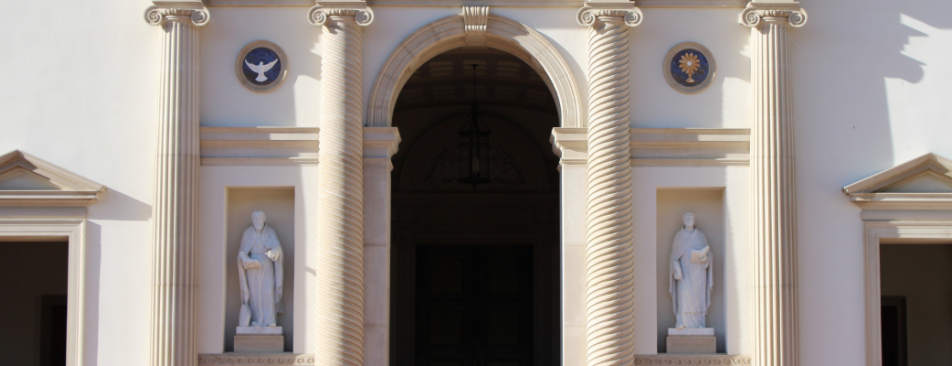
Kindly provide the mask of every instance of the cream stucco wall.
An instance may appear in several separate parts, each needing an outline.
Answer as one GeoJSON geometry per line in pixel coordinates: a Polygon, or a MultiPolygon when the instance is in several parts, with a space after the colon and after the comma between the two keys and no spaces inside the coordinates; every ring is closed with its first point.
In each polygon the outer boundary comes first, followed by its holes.
{"type": "MultiPolygon", "coordinates": [[[[928,152],[952,157],[949,88],[952,71],[946,64],[952,53],[952,3],[942,0],[892,1],[805,1],[800,4],[811,14],[807,26],[791,31],[797,158],[801,364],[864,365],[863,233],[858,209],[847,201],[840,188],[859,179],[928,152]]],[[[0,93],[0,154],[18,148],[108,186],[108,191],[89,209],[84,356],[87,365],[116,365],[148,357],[153,176],[160,31],[145,24],[141,16],[150,1],[106,0],[97,2],[21,2],[0,27],[6,35],[0,69],[6,70],[0,93]]],[[[211,22],[202,31],[202,124],[208,126],[319,126],[320,29],[307,24],[305,7],[280,8],[211,8],[211,22]],[[234,56],[246,43],[263,38],[279,44],[291,59],[291,71],[284,85],[269,94],[255,94],[241,87],[234,75],[234,56]]],[[[647,8],[642,26],[631,30],[632,127],[748,127],[748,29],[736,24],[737,9],[647,8]],[[660,60],[672,45],[689,40],[704,44],[713,52],[718,64],[718,77],[706,92],[693,96],[679,94],[663,83],[660,60]]],[[[655,244],[652,197],[658,186],[726,186],[726,209],[743,214],[726,221],[741,243],[746,232],[746,168],[634,168],[636,247],[655,244]]],[[[375,22],[364,31],[363,92],[366,99],[378,70],[397,43],[424,23],[459,12],[457,7],[409,8],[377,7],[375,22]]],[[[575,8],[493,8],[490,12],[522,21],[538,30],[563,53],[584,95],[587,85],[587,30],[575,24],[575,8]]],[[[266,177],[244,168],[203,168],[202,189],[218,194],[231,185],[281,185],[303,190],[313,186],[311,167],[270,168],[266,177]]],[[[637,321],[647,327],[636,331],[638,354],[655,351],[655,300],[638,299],[637,321]]],[[[200,271],[200,314],[217,314],[222,300],[214,285],[221,279],[200,271]]],[[[654,252],[636,258],[636,286],[654,294],[654,252]]],[[[564,213],[566,255],[578,256],[582,215],[564,213]]],[[[216,329],[200,331],[200,352],[216,352],[222,343],[220,316],[198,323],[216,329]]],[[[581,300],[567,297],[563,316],[567,340],[584,334],[584,319],[567,307],[581,300]]],[[[585,170],[566,168],[566,207],[580,207],[578,174],[585,170]]],[[[744,337],[728,330],[729,353],[750,353],[744,337]]],[[[295,241],[314,240],[307,221],[297,221],[295,241]]],[[[209,211],[211,198],[202,198],[202,222],[221,220],[209,211]]],[[[743,300],[742,257],[738,257],[737,295],[743,300]]],[[[744,326],[744,301],[737,300],[735,311],[738,326],[744,326]]],[[[218,266],[220,259],[200,248],[200,260],[218,266]]],[[[573,272],[564,272],[566,287],[579,285],[573,272]]],[[[311,196],[294,196],[297,201],[312,208],[311,196]]],[[[580,364],[582,358],[566,358],[566,364],[580,364]]],[[[304,352],[311,344],[300,338],[304,352]]]]}

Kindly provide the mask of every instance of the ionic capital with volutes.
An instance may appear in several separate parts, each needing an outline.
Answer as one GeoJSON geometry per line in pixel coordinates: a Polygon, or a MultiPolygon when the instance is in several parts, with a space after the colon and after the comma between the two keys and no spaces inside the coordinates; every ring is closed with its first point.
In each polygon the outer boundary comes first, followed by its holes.
{"type": "Polygon", "coordinates": [[[311,24],[317,26],[321,26],[326,24],[328,20],[334,17],[353,17],[357,24],[361,26],[367,26],[371,24],[374,18],[374,14],[371,8],[367,6],[365,1],[317,1],[316,5],[310,8],[308,15],[308,19],[311,24]]]}
{"type": "Polygon", "coordinates": [[[184,21],[189,20],[193,24],[197,26],[203,26],[209,22],[210,18],[210,14],[207,8],[199,1],[153,1],[154,5],[147,8],[144,14],[146,22],[151,25],[161,25],[167,21],[184,21]]]}
{"type": "Polygon", "coordinates": [[[763,22],[787,22],[793,27],[798,28],[806,24],[808,18],[805,10],[799,7],[799,2],[778,2],[774,3],[754,2],[750,2],[745,9],[739,16],[739,24],[749,27],[757,27],[763,22]]]}
{"type": "Polygon", "coordinates": [[[642,22],[643,15],[640,9],[634,6],[634,3],[630,1],[617,1],[605,0],[607,1],[589,2],[585,2],[585,4],[577,13],[577,21],[579,25],[586,26],[591,26],[597,21],[604,21],[613,18],[621,18],[627,26],[632,27],[638,26],[642,22]]]}

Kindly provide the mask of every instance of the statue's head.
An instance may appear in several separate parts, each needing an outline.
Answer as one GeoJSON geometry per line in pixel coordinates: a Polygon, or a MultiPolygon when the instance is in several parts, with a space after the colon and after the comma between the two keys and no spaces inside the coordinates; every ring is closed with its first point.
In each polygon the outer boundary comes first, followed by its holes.
{"type": "Polygon", "coordinates": [[[689,212],[683,215],[683,219],[684,227],[687,229],[693,229],[695,225],[695,221],[694,214],[689,212]]]}
{"type": "Polygon", "coordinates": [[[263,227],[266,221],[266,216],[263,211],[259,210],[255,210],[251,215],[253,225],[256,230],[262,230],[263,227]]]}

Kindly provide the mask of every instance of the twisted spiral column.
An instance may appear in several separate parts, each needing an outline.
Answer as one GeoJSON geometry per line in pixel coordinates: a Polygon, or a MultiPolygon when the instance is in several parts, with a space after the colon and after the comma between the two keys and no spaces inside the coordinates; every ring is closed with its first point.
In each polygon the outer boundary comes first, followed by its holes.
{"type": "Polygon", "coordinates": [[[199,39],[196,27],[208,22],[208,12],[203,9],[172,9],[152,7],[146,11],[146,20],[149,24],[161,26],[163,31],[159,113],[155,170],[155,189],[153,209],[153,245],[150,353],[150,366],[197,366],[196,311],[196,285],[195,280],[198,213],[199,133],[199,39]]]}
{"type": "Polygon", "coordinates": [[[630,365],[634,363],[632,235],[629,88],[629,42],[628,27],[633,25],[633,13],[640,21],[640,12],[583,8],[579,15],[580,23],[589,26],[589,108],[586,215],[586,341],[587,365],[630,365]]]}
{"type": "Polygon", "coordinates": [[[312,9],[309,18],[314,25],[323,25],[322,93],[321,98],[321,140],[318,197],[319,209],[317,257],[317,330],[316,365],[351,365],[358,366],[363,364],[364,287],[363,190],[363,146],[361,72],[362,46],[360,25],[367,25],[372,16],[365,13],[370,9],[327,9],[319,5],[312,9]]]}
{"type": "Polygon", "coordinates": [[[750,164],[751,184],[751,223],[752,265],[754,348],[751,364],[759,366],[795,366],[799,364],[798,349],[798,319],[795,173],[791,75],[789,69],[788,25],[798,27],[806,22],[806,14],[793,3],[779,8],[773,3],[767,9],[752,2],[740,17],[740,23],[751,28],[752,62],[751,69],[752,109],[750,164]]]}

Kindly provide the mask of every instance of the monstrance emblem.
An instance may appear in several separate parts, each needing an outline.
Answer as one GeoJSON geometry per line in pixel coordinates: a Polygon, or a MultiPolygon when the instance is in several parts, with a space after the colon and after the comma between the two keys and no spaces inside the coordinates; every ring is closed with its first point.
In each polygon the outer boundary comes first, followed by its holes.
{"type": "Polygon", "coordinates": [[[698,58],[695,54],[691,53],[687,53],[682,55],[679,62],[679,66],[682,71],[688,75],[688,79],[686,81],[689,83],[694,83],[693,74],[698,70],[699,66],[699,62],[698,58]]]}

